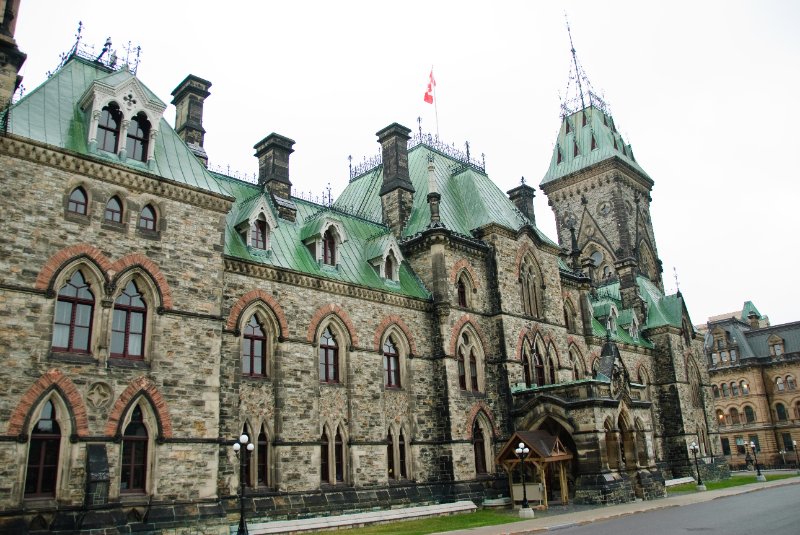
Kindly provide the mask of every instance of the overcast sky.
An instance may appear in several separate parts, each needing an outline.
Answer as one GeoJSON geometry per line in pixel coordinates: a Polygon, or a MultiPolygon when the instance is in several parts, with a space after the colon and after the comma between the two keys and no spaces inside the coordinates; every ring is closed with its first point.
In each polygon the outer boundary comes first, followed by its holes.
{"type": "MultiPolygon", "coordinates": [[[[521,176],[537,186],[549,164],[559,125],[559,95],[565,91],[571,60],[564,15],[568,14],[578,57],[595,89],[603,93],[617,125],[654,182],[652,214],[667,292],[675,291],[674,266],[694,324],[703,323],[708,316],[738,309],[749,299],[775,324],[800,320],[798,220],[800,108],[796,102],[800,85],[800,1],[715,2],[556,2],[452,1],[338,2],[82,1],[22,0],[15,39],[28,58],[21,72],[28,92],[40,84],[72,45],[79,20],[84,23],[84,42],[100,47],[109,35],[121,59],[128,41],[142,48],[138,77],[164,100],[188,73],[213,82],[204,110],[205,144],[211,164],[253,175],[258,168],[252,145],[273,131],[296,140],[290,171],[295,190],[319,196],[329,183],[335,196],[348,181],[348,154],[358,161],[379,153],[374,132],[395,121],[415,130],[420,116],[424,132],[436,132],[434,107],[422,101],[431,65],[436,77],[440,137],[460,147],[469,140],[473,156],[485,153],[488,174],[504,192],[518,184],[521,176]]],[[[538,190],[535,209],[538,227],[555,240],[555,222],[544,195],[538,190]]],[[[164,115],[174,124],[173,106],[164,115]]]]}

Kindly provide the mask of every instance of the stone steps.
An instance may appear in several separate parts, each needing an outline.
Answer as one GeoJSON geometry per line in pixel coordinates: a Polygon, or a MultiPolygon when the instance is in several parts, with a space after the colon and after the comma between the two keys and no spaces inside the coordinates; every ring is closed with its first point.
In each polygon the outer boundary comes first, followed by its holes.
{"type": "MultiPolygon", "coordinates": [[[[250,535],[282,534],[289,534],[338,529],[345,527],[354,527],[363,525],[415,519],[469,512],[474,512],[478,507],[471,501],[458,501],[460,502],[381,510],[359,513],[271,522],[248,524],[248,531],[250,535]]],[[[231,530],[232,535],[236,533],[236,525],[231,530]]]]}

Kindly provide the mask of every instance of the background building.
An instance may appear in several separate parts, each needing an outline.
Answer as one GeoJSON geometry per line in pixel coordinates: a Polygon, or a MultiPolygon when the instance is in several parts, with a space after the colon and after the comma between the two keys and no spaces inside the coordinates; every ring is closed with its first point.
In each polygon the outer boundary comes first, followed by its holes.
{"type": "Polygon", "coordinates": [[[747,443],[756,442],[759,463],[780,466],[796,463],[793,441],[800,441],[800,393],[797,389],[797,381],[800,376],[800,322],[771,326],[768,317],[761,315],[752,302],[746,301],[742,310],[709,318],[705,335],[705,348],[715,405],[715,410],[721,434],[722,451],[732,467],[740,468],[753,461],[747,443]]]}
{"type": "Polygon", "coordinates": [[[701,337],[694,332],[682,294],[664,295],[655,236],[648,213],[652,180],[639,165],[601,100],[592,93],[564,108],[551,163],[541,184],[560,221],[558,245],[536,229],[532,187],[524,183],[504,195],[490,180],[482,163],[429,135],[393,123],[377,133],[381,155],[350,171],[349,184],[336,201],[318,205],[293,195],[290,167],[294,141],[274,132],[255,144],[258,178],[253,184],[207,170],[201,114],[212,83],[195,76],[187,76],[172,93],[176,114],[174,129],[163,117],[168,105],[110,53],[87,59],[76,48],[45,83],[3,112],[0,144],[3,226],[0,243],[0,489],[0,529],[67,531],[112,528],[143,531],[196,524],[225,533],[239,478],[231,441],[243,432],[256,444],[245,471],[251,517],[271,518],[461,499],[481,500],[508,494],[508,479],[494,457],[515,431],[541,431],[557,437],[574,457],[565,478],[542,472],[552,499],[563,494],[583,503],[610,503],[663,496],[663,478],[692,474],[687,445],[698,442],[706,478],[725,475],[701,337]]]}

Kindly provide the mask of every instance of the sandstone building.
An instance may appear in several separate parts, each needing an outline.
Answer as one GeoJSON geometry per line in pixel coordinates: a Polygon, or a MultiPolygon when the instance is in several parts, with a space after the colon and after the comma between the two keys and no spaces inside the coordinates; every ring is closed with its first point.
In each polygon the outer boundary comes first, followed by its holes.
{"type": "Polygon", "coordinates": [[[767,317],[761,314],[749,300],[740,311],[711,317],[706,325],[705,348],[717,420],[720,428],[722,452],[732,467],[743,467],[754,462],[749,443],[755,443],[759,463],[777,466],[794,465],[797,461],[795,442],[800,441],[800,393],[797,389],[797,382],[800,377],[800,322],[772,326],[767,317]]]}
{"type": "Polygon", "coordinates": [[[226,533],[239,479],[232,441],[243,432],[256,444],[245,471],[248,515],[263,519],[460,499],[482,500],[509,495],[508,477],[495,458],[514,431],[541,431],[556,437],[573,456],[564,479],[541,472],[552,494],[585,503],[610,503],[663,496],[663,477],[690,475],[687,444],[698,442],[706,478],[725,473],[701,335],[694,332],[682,295],[664,295],[659,255],[649,213],[653,184],[598,98],[563,113],[551,164],[541,184],[559,220],[558,244],[537,229],[533,209],[534,188],[524,183],[503,195],[477,161],[430,136],[393,123],[377,133],[382,157],[352,172],[347,187],[333,204],[315,204],[293,195],[290,162],[294,140],[273,133],[256,143],[257,184],[207,170],[201,113],[212,83],[195,76],[185,77],[172,94],[176,117],[174,129],[163,117],[168,105],[125,67],[75,53],[43,84],[3,111],[0,141],[0,178],[4,187],[0,261],[0,531],[153,531],[186,525],[226,533]]]}

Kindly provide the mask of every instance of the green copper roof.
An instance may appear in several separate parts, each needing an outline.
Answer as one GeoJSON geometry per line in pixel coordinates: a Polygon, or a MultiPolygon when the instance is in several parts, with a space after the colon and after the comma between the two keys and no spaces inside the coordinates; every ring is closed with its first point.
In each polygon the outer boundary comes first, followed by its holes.
{"type": "MultiPolygon", "coordinates": [[[[110,73],[97,64],[74,56],[60,69],[40,86],[29,93],[11,108],[8,124],[8,131],[16,135],[79,153],[85,157],[114,163],[180,183],[217,193],[230,195],[228,189],[213,177],[190,151],[168,123],[161,117],[158,128],[160,132],[155,141],[153,166],[129,158],[122,162],[117,155],[100,151],[91,154],[88,149],[88,113],[81,110],[78,103],[92,83],[98,79],[115,86],[133,76],[125,70],[110,73]]],[[[151,91],[141,84],[148,98],[161,102],[151,91]]]]}
{"type": "Polygon", "coordinates": [[[753,313],[760,319],[764,318],[763,317],[755,306],[752,301],[746,301],[743,306],[740,320],[747,322],[750,314],[753,313]]]}
{"type": "Polygon", "coordinates": [[[393,239],[388,228],[381,224],[343,213],[335,209],[309,202],[296,198],[292,199],[298,210],[294,222],[276,218],[278,226],[270,230],[268,251],[250,247],[237,232],[235,228],[262,198],[274,210],[269,194],[263,192],[258,185],[244,182],[212,172],[216,179],[223,183],[237,200],[227,218],[225,240],[225,254],[243,260],[380,290],[426,300],[430,298],[430,294],[405,261],[400,264],[398,282],[381,278],[368,261],[380,255],[376,248],[390,243],[393,239]],[[322,265],[317,262],[303,241],[321,230],[321,226],[328,218],[340,224],[347,238],[337,249],[337,267],[322,265]]]}
{"type": "Polygon", "coordinates": [[[589,106],[564,118],[561,125],[549,168],[540,184],[542,186],[605,160],[617,157],[635,169],[645,178],[651,179],[635,160],[631,147],[625,143],[615,126],[612,118],[594,106],[589,106]]]}
{"type": "MultiPolygon", "coordinates": [[[[409,173],[415,191],[412,212],[402,236],[412,236],[426,229],[430,222],[430,212],[427,197],[429,192],[428,179],[428,155],[434,153],[435,186],[440,195],[440,218],[445,227],[456,233],[470,236],[473,230],[491,223],[496,223],[516,231],[526,224],[532,225],[528,219],[520,213],[509,199],[491,180],[487,175],[452,158],[425,144],[419,144],[409,150],[409,173]]],[[[379,193],[383,179],[383,167],[379,166],[351,181],[333,205],[374,221],[382,221],[382,211],[379,193]]],[[[534,227],[540,238],[548,244],[557,245],[534,227]]]]}
{"type": "MultiPolygon", "coordinates": [[[[639,288],[639,292],[647,305],[647,320],[646,325],[641,325],[642,330],[659,326],[670,325],[678,328],[682,327],[683,308],[683,298],[678,294],[666,296],[646,277],[638,276],[637,281],[639,288]]],[[[612,299],[620,310],[621,308],[621,299],[619,291],[619,282],[613,282],[599,288],[597,301],[601,302],[605,299],[612,299]]]]}

